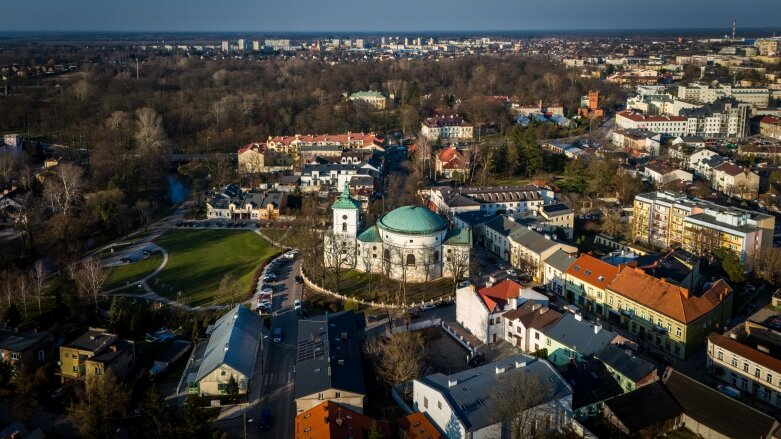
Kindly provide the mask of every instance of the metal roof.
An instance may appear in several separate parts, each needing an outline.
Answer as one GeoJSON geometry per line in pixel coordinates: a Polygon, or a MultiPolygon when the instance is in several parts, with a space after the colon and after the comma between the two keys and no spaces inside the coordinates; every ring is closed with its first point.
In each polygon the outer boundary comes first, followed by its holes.
{"type": "Polygon", "coordinates": [[[587,356],[593,355],[611,343],[617,336],[615,333],[601,328],[601,325],[597,330],[597,324],[583,320],[577,320],[576,316],[567,313],[560,319],[543,331],[546,336],[582,355],[587,356]]]}
{"type": "Polygon", "coordinates": [[[252,376],[257,351],[259,347],[262,328],[262,321],[261,317],[242,305],[238,305],[230,311],[217,320],[212,331],[201,363],[195,381],[199,381],[211,372],[224,364],[232,368],[246,377],[252,376]]]}
{"type": "Polygon", "coordinates": [[[467,431],[474,431],[499,422],[497,413],[496,400],[500,379],[509,378],[516,374],[529,373],[551,388],[550,400],[556,400],[572,394],[572,389],[551,366],[547,361],[526,355],[518,355],[454,374],[446,375],[439,373],[420,378],[416,381],[442,394],[455,415],[463,424],[467,431]],[[501,373],[496,372],[503,369],[501,373]]]}
{"type": "Polygon", "coordinates": [[[377,223],[378,227],[383,230],[405,234],[421,235],[428,234],[433,234],[446,228],[448,223],[443,217],[426,208],[417,206],[404,206],[393,210],[382,217],[377,223]]]}
{"type": "Polygon", "coordinates": [[[361,394],[365,394],[360,345],[362,340],[356,324],[359,317],[350,310],[337,313],[326,314],[299,321],[296,364],[295,397],[300,398],[331,389],[336,389],[361,394]]]}

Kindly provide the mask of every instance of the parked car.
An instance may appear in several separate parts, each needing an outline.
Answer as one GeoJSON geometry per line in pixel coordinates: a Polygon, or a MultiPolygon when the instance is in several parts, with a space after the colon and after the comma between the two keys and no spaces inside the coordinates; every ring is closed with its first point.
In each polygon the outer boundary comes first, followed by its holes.
{"type": "Polygon", "coordinates": [[[302,305],[300,300],[298,299],[296,299],[293,306],[295,310],[297,310],[301,309],[302,305]]]}
{"type": "Polygon", "coordinates": [[[298,275],[296,275],[295,278],[295,283],[299,284],[303,284],[303,280],[302,276],[298,275]]]}
{"type": "Polygon", "coordinates": [[[741,391],[732,387],[725,385],[716,385],[717,389],[722,393],[733,398],[738,399],[741,397],[742,393],[741,391]]]}
{"type": "Polygon", "coordinates": [[[268,431],[271,427],[271,416],[269,408],[264,408],[261,412],[258,424],[261,431],[268,431]]]}
{"type": "Polygon", "coordinates": [[[507,269],[506,272],[509,276],[517,276],[517,272],[513,269],[507,269]]]}
{"type": "Polygon", "coordinates": [[[124,257],[120,259],[120,261],[121,263],[126,264],[130,263],[131,261],[129,258],[125,257],[124,257]]]}
{"type": "Polygon", "coordinates": [[[482,365],[485,364],[485,358],[484,354],[480,353],[478,353],[473,356],[469,356],[467,362],[470,367],[477,367],[482,365]]]}
{"type": "Polygon", "coordinates": [[[263,281],[266,282],[273,282],[277,280],[276,274],[272,273],[268,273],[264,276],[263,281]]]}
{"type": "Polygon", "coordinates": [[[263,285],[263,286],[260,291],[261,294],[272,294],[273,292],[273,287],[269,285],[263,285]]]}
{"type": "Polygon", "coordinates": [[[420,311],[427,311],[435,309],[437,307],[432,303],[428,303],[430,304],[423,304],[419,307],[420,311]]]}
{"type": "Polygon", "coordinates": [[[442,307],[446,307],[455,304],[455,300],[453,299],[445,299],[436,303],[435,306],[439,308],[442,307]]]}
{"type": "Polygon", "coordinates": [[[470,283],[468,280],[464,280],[458,283],[458,288],[464,288],[470,285],[470,283]]]}
{"type": "Polygon", "coordinates": [[[276,343],[278,343],[282,341],[282,329],[279,327],[275,327],[272,332],[272,341],[276,343]]]}

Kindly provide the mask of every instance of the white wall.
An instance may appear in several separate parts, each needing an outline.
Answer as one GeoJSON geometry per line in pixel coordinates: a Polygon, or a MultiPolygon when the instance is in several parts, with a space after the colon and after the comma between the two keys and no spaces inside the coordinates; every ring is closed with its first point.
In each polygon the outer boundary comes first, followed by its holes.
{"type": "Polygon", "coordinates": [[[487,343],[489,338],[488,329],[488,320],[489,316],[488,311],[476,293],[473,284],[456,290],[456,321],[460,324],[482,342],[487,343]]]}

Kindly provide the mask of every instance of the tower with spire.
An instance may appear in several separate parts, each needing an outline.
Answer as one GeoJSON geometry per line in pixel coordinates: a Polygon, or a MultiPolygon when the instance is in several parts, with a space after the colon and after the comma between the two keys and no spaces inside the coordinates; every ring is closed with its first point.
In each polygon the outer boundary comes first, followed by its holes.
{"type": "Polygon", "coordinates": [[[357,237],[358,232],[361,220],[360,215],[360,203],[356,200],[352,199],[350,195],[348,182],[345,182],[342,193],[332,206],[333,232],[334,236],[341,236],[347,238],[353,238],[357,237]]]}

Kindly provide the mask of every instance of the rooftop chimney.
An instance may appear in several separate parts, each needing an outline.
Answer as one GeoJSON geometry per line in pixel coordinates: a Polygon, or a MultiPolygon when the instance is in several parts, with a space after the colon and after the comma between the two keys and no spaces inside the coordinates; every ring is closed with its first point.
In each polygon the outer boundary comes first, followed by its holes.
{"type": "Polygon", "coordinates": [[[578,321],[582,321],[582,315],[580,314],[574,314],[574,316],[577,322],[578,321]]]}
{"type": "Polygon", "coordinates": [[[526,362],[516,361],[515,363],[515,367],[517,368],[521,368],[525,367],[527,363],[526,362]]]}
{"type": "Polygon", "coordinates": [[[457,385],[458,384],[458,380],[456,379],[448,379],[448,387],[453,387],[457,385]]]}
{"type": "Polygon", "coordinates": [[[497,375],[505,372],[506,368],[507,367],[503,367],[497,366],[496,365],[495,372],[497,375]]]}
{"type": "Polygon", "coordinates": [[[602,328],[602,325],[598,323],[594,325],[594,333],[597,334],[599,333],[602,328]]]}

